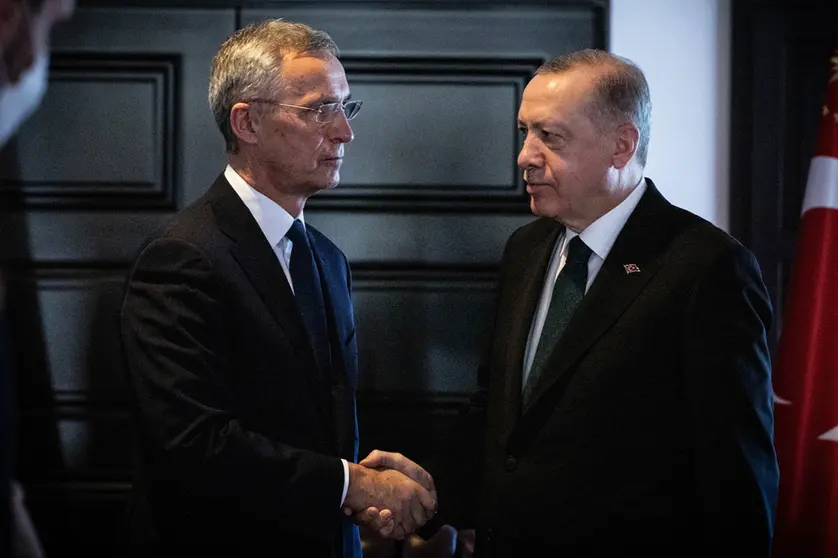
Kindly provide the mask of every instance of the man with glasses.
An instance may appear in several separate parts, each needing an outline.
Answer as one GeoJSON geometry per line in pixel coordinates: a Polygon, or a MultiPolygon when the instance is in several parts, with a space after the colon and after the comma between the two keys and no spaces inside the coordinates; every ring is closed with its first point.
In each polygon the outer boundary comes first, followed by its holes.
{"type": "Polygon", "coordinates": [[[229,164],[203,197],[179,213],[143,245],[129,274],[119,320],[125,365],[134,398],[139,461],[132,520],[137,546],[153,555],[175,549],[232,555],[361,557],[357,521],[383,533],[401,537],[423,524],[436,510],[433,481],[425,471],[399,454],[387,454],[393,468],[367,469],[356,464],[358,441],[355,401],[358,369],[350,270],[346,257],[331,241],[304,220],[304,206],[309,197],[337,185],[345,146],[354,138],[350,123],[362,105],[352,99],[336,46],[327,34],[293,22],[269,20],[240,29],[223,43],[213,61],[208,100],[226,143],[229,164]]]}

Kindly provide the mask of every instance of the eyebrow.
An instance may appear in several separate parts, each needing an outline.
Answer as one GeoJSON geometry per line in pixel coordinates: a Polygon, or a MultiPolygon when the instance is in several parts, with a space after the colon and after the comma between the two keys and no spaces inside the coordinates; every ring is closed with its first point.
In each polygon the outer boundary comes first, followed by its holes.
{"type": "MultiPolygon", "coordinates": [[[[548,120],[538,120],[531,124],[532,128],[542,131],[548,131],[552,132],[557,131],[564,134],[570,134],[570,130],[567,126],[560,122],[548,120]]],[[[526,128],[527,126],[524,121],[518,119],[518,128],[526,128]]]]}
{"type": "Polygon", "coordinates": [[[341,101],[334,98],[330,96],[323,96],[318,99],[313,101],[314,105],[322,104],[337,103],[345,103],[350,101],[352,97],[351,93],[341,101]]]}

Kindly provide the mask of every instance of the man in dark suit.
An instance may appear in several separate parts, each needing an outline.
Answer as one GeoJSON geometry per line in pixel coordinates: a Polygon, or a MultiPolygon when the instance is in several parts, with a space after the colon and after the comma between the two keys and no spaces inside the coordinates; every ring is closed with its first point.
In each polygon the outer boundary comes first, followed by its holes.
{"type": "MultiPolygon", "coordinates": [[[[38,107],[47,88],[50,35],[57,24],[70,18],[75,10],[75,0],[0,0],[0,148],[1,150],[38,107]]],[[[15,479],[15,453],[17,438],[16,402],[13,397],[14,386],[9,335],[5,304],[7,293],[2,272],[0,272],[0,478],[0,556],[36,558],[44,553],[25,503],[23,487],[15,479]]]]}
{"type": "MultiPolygon", "coordinates": [[[[477,526],[476,556],[512,557],[527,556],[769,556],[779,476],[773,443],[773,407],[766,333],[772,321],[772,309],[754,255],[726,233],[697,216],[671,205],[643,173],[649,140],[651,104],[646,78],[634,64],[606,52],[587,50],[544,63],[524,91],[518,118],[523,143],[518,162],[524,173],[533,213],[541,217],[512,234],[503,253],[494,331],[480,374],[481,388],[469,417],[482,429],[477,447],[463,448],[454,476],[453,484],[468,488],[457,501],[437,470],[427,465],[437,480],[441,503],[439,518],[463,527],[477,526]],[[479,485],[468,482],[477,468],[482,472],[479,485]],[[452,508],[463,516],[445,516],[452,508]]],[[[386,458],[368,464],[386,464],[386,458]]]]}
{"type": "Polygon", "coordinates": [[[209,90],[209,103],[227,144],[229,165],[204,195],[148,239],[131,268],[120,316],[124,360],[135,400],[139,464],[133,522],[138,548],[210,552],[233,556],[267,555],[360,558],[361,550],[354,510],[380,530],[406,534],[426,521],[436,507],[432,480],[427,473],[401,455],[387,454],[400,469],[368,469],[357,465],[358,438],[355,403],[358,368],[350,267],[337,246],[304,220],[306,198],[337,185],[345,145],[354,137],[349,123],[362,104],[349,99],[349,86],[334,43],[327,34],[298,23],[270,20],[241,29],[222,44],[214,59],[209,90]]]}

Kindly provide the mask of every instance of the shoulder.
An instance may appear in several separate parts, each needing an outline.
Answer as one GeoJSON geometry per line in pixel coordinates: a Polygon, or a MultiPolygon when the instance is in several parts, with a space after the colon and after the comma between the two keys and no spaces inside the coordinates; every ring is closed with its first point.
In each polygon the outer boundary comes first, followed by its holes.
{"type": "Polygon", "coordinates": [[[672,244],[672,250],[689,256],[693,259],[703,260],[707,263],[721,259],[727,259],[755,261],[753,253],[737,239],[726,231],[704,218],[682,208],[672,206],[673,216],[681,225],[678,229],[678,233],[674,238],[672,244]]]}
{"type": "Polygon", "coordinates": [[[659,246],[674,259],[686,264],[705,266],[721,258],[729,257],[749,259],[753,258],[751,251],[729,233],[708,220],[687,209],[673,205],[661,194],[653,183],[647,179],[649,186],[626,225],[632,232],[631,236],[659,246]]]}
{"type": "Polygon", "coordinates": [[[166,246],[192,246],[195,252],[201,252],[212,253],[222,237],[209,196],[205,195],[166,218],[158,227],[149,234],[136,252],[137,258],[151,250],[166,246]]]}

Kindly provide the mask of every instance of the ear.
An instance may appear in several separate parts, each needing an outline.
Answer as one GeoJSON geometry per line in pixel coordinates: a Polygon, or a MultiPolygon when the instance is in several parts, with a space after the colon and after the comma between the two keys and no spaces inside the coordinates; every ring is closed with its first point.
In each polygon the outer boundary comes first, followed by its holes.
{"type": "Polygon", "coordinates": [[[255,116],[250,104],[244,103],[237,103],[231,108],[230,117],[230,121],[231,129],[240,142],[247,144],[256,144],[258,141],[258,136],[259,120],[255,116]]]}
{"type": "Polygon", "coordinates": [[[633,124],[629,123],[624,123],[617,128],[615,150],[612,156],[612,165],[617,169],[622,169],[631,161],[635,154],[638,146],[639,138],[639,132],[633,124]]]}

